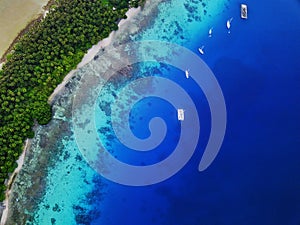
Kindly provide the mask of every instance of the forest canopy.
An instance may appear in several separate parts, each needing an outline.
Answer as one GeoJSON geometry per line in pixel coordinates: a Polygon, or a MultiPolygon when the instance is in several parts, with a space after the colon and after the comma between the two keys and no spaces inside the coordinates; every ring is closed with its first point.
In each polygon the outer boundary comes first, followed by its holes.
{"type": "Polygon", "coordinates": [[[46,17],[40,21],[36,21],[20,39],[15,45],[11,53],[7,55],[7,59],[0,73],[0,201],[4,200],[6,187],[4,183],[8,176],[16,168],[16,161],[21,153],[25,140],[34,136],[32,128],[35,122],[44,125],[48,123],[52,117],[51,107],[48,103],[48,98],[67,73],[76,67],[88,49],[99,41],[107,37],[111,31],[118,29],[117,22],[121,19],[126,17],[125,12],[131,7],[136,7],[144,1],[114,0],[56,0],[46,17]]]}

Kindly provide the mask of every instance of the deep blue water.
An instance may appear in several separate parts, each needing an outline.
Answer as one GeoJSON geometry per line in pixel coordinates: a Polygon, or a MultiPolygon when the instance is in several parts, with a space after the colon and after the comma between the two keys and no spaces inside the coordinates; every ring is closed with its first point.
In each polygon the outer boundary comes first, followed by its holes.
{"type": "MultiPolygon", "coordinates": [[[[172,0],[171,3],[163,3],[159,13],[146,30],[133,37],[133,40],[161,40],[179,44],[198,54],[198,47],[205,45],[205,54],[201,57],[213,71],[223,91],[227,110],[227,129],[222,147],[214,162],[203,172],[198,172],[198,165],[209,137],[211,118],[208,104],[203,93],[191,78],[188,84],[181,70],[164,66],[156,76],[168,78],[181,85],[196,103],[201,125],[200,139],[193,157],[176,175],[160,183],[143,187],[134,187],[117,184],[107,180],[96,174],[92,174],[91,185],[80,187],[82,190],[90,188],[93,195],[79,198],[76,194],[68,193],[73,198],[78,198],[78,205],[87,205],[82,201],[88,201],[91,208],[89,214],[77,219],[77,224],[134,225],[162,224],[167,225],[231,225],[235,224],[254,225],[300,225],[300,62],[300,1],[296,0],[285,1],[281,0],[269,1],[246,1],[249,11],[248,20],[239,19],[240,1],[234,0],[221,2],[211,1],[180,1],[172,0]],[[184,3],[190,6],[208,3],[207,13],[202,16],[202,21],[197,19],[198,11],[192,7],[184,7],[184,3]],[[226,20],[233,17],[230,35],[227,31],[226,20]],[[212,37],[207,37],[210,26],[214,28],[212,37]],[[190,22],[184,19],[187,14],[190,22]]],[[[180,132],[180,124],[177,120],[176,109],[166,101],[153,97],[142,100],[132,108],[130,122],[133,133],[140,138],[145,138],[149,135],[148,122],[154,116],[162,117],[168,126],[168,132],[165,140],[153,151],[146,153],[137,153],[125,148],[117,141],[110,141],[111,150],[120,160],[137,165],[147,165],[168,157],[175,146],[180,132]]],[[[151,65],[146,63],[139,68],[151,65]]],[[[91,173],[86,165],[87,173],[91,173]]],[[[71,215],[75,210],[71,211],[67,216],[71,215]]],[[[55,224],[60,224],[58,219],[55,224]]]]}
{"type": "MultiPolygon", "coordinates": [[[[228,117],[227,131],[221,150],[215,161],[206,171],[199,173],[196,169],[208,136],[210,120],[206,102],[200,91],[195,93],[204,101],[199,103],[201,122],[201,127],[204,131],[195,154],[191,160],[180,172],[170,179],[159,184],[145,187],[127,187],[108,182],[108,194],[103,202],[104,206],[102,216],[92,224],[166,224],[174,225],[227,224],[300,224],[300,218],[300,101],[300,63],[300,1],[248,1],[249,17],[247,21],[239,19],[239,1],[230,1],[215,24],[212,38],[193,39],[184,45],[195,52],[200,45],[205,44],[206,54],[202,57],[215,74],[222,88],[226,102],[228,117]],[[226,32],[225,21],[234,16],[230,35],[226,32]]],[[[149,114],[149,110],[143,111],[146,107],[137,107],[140,114],[149,114]]],[[[167,113],[168,105],[158,104],[160,109],[167,113]]],[[[164,148],[173,144],[162,143],[164,148]]],[[[194,88],[190,87],[191,96],[194,88]]],[[[168,121],[172,116],[163,119],[168,121]]],[[[198,29],[194,32],[202,34],[198,29]]],[[[141,132],[145,128],[141,125],[141,132]]]]}

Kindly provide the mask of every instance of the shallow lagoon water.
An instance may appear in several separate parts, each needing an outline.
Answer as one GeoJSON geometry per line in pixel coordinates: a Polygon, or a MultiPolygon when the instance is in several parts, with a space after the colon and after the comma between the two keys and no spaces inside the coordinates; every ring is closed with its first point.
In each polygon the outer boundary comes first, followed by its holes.
{"type": "MultiPolygon", "coordinates": [[[[172,42],[182,45],[198,54],[197,49],[205,44],[205,54],[201,57],[213,71],[222,88],[226,103],[228,116],[227,131],[221,151],[211,166],[203,172],[199,173],[197,168],[210,132],[210,112],[204,95],[194,83],[187,85],[184,72],[176,69],[163,67],[158,75],[175,81],[184,87],[193,99],[197,100],[197,107],[201,121],[201,134],[198,146],[194,155],[185,167],[173,177],[161,183],[144,187],[133,187],[120,185],[104,179],[88,166],[81,156],[73,137],[64,140],[62,159],[48,172],[46,191],[34,215],[34,224],[148,224],[196,225],[207,224],[299,224],[300,197],[299,134],[300,130],[299,117],[300,110],[299,99],[300,95],[299,76],[300,67],[296,60],[300,58],[299,51],[300,21],[299,12],[300,6],[298,1],[287,2],[281,1],[247,2],[249,9],[249,19],[245,21],[239,18],[239,1],[183,1],[172,0],[160,4],[158,13],[141,32],[131,36],[132,40],[160,40],[172,42]],[[226,28],[226,20],[233,17],[231,31],[229,35],[226,28]],[[212,37],[207,37],[210,26],[214,28],[212,37]],[[205,4],[206,16],[200,5],[205,4]],[[272,10],[266,10],[271,3],[272,10]]],[[[132,124],[133,131],[137,136],[146,137],[150,134],[145,125],[152,116],[161,116],[166,121],[171,131],[158,150],[158,154],[153,153],[141,161],[147,164],[168,156],[171,151],[180,130],[176,118],[176,109],[162,99],[148,98],[136,104],[132,111],[133,118],[139,118],[137,122],[132,124]]],[[[118,142],[111,142],[113,154],[123,160],[135,163],[141,163],[139,155],[127,154],[118,142]]],[[[146,73],[145,68],[158,65],[141,64],[136,76],[146,73]]],[[[112,95],[109,91],[102,95],[107,102],[112,95]]],[[[87,67],[79,73],[87,72],[93,66],[87,67]]],[[[101,138],[110,138],[101,132],[101,138]]],[[[105,101],[98,98],[100,104],[105,101]]]]}

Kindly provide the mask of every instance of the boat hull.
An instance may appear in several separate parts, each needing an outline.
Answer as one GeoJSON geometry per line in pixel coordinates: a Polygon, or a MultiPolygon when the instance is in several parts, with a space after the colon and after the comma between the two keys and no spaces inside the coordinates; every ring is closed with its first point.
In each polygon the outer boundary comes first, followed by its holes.
{"type": "Polygon", "coordinates": [[[248,12],[247,5],[245,4],[241,4],[241,18],[243,19],[247,19],[248,17],[248,12]]]}

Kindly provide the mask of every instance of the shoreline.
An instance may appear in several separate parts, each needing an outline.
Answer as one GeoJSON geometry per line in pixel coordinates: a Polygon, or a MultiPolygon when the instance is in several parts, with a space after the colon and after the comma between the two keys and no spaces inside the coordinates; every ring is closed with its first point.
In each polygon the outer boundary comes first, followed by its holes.
{"type": "Polygon", "coordinates": [[[6,191],[6,197],[3,203],[4,210],[3,210],[0,222],[0,225],[5,225],[7,218],[9,210],[9,197],[12,190],[12,186],[16,176],[22,168],[23,164],[24,164],[24,160],[26,153],[30,146],[30,140],[28,139],[26,139],[23,151],[18,160],[16,161],[18,165],[16,169],[14,171],[9,178],[9,179],[7,182],[8,189],[6,191]]]}
{"type": "MultiPolygon", "coordinates": [[[[96,55],[100,50],[106,47],[111,44],[114,38],[116,31],[112,31],[107,38],[104,39],[100,41],[95,45],[94,45],[89,49],[75,69],[71,70],[64,78],[62,82],[58,85],[50,96],[49,95],[48,101],[51,105],[57,95],[63,90],[65,86],[73,76],[76,71],[91,61],[96,55]]],[[[138,13],[142,10],[140,6],[137,8],[130,8],[126,13],[127,18],[125,19],[120,20],[118,24],[119,30],[128,21],[138,13]]]]}
{"type": "Polygon", "coordinates": [[[2,55],[0,55],[0,69],[6,61],[6,57],[13,49],[13,48],[15,45],[24,34],[37,22],[39,22],[43,19],[44,19],[47,13],[46,13],[54,2],[54,0],[48,0],[48,2],[44,5],[42,6],[40,11],[30,20],[28,20],[28,23],[21,29],[19,31],[15,37],[12,41],[8,46],[8,48],[4,51],[2,55]]]}
{"type": "MultiPolygon", "coordinates": [[[[73,76],[76,71],[91,61],[100,50],[105,47],[109,45],[112,41],[115,35],[116,31],[112,31],[107,38],[100,41],[89,49],[75,69],[71,70],[64,78],[62,82],[55,89],[48,99],[48,103],[52,104],[55,98],[64,90],[65,86],[73,76]]],[[[8,188],[6,191],[6,198],[2,203],[4,208],[1,216],[0,225],[5,225],[8,218],[9,212],[9,207],[10,203],[9,198],[11,192],[13,188],[12,187],[16,176],[22,168],[26,152],[30,146],[29,138],[27,139],[22,153],[18,160],[17,159],[18,167],[14,171],[10,177],[7,183],[8,188]]],[[[140,5],[138,8],[130,8],[126,13],[127,18],[119,21],[118,26],[119,28],[128,22],[133,17],[141,11],[140,5]]],[[[30,23],[30,26],[37,21],[36,19],[30,23]]],[[[50,0],[45,8],[53,1],[50,0]]],[[[19,36],[14,40],[17,41],[21,36],[17,35],[19,36]]],[[[43,14],[39,16],[43,18],[43,14]]],[[[28,29],[31,27],[27,26],[26,28],[28,29]]],[[[1,64],[5,62],[0,61],[1,64]]]]}
{"type": "MultiPolygon", "coordinates": [[[[40,22],[43,18],[44,19],[47,13],[51,6],[54,2],[54,0],[48,0],[47,3],[42,6],[41,5],[40,11],[33,16],[27,23],[24,27],[17,32],[17,34],[10,44],[9,44],[7,48],[0,57],[0,71],[6,62],[6,57],[13,49],[15,45],[26,33],[36,22],[40,22]]],[[[26,139],[22,153],[19,157],[17,161],[16,161],[18,165],[13,172],[8,178],[7,183],[7,189],[5,192],[5,199],[0,204],[0,225],[4,225],[6,222],[8,214],[9,209],[8,204],[9,206],[9,197],[12,190],[12,186],[16,177],[16,176],[22,168],[23,165],[26,152],[30,147],[30,143],[29,139],[26,139]]]]}

